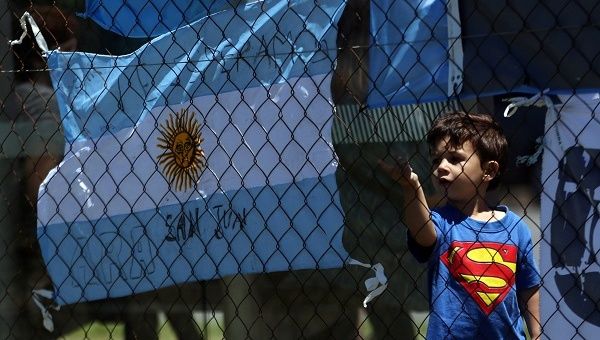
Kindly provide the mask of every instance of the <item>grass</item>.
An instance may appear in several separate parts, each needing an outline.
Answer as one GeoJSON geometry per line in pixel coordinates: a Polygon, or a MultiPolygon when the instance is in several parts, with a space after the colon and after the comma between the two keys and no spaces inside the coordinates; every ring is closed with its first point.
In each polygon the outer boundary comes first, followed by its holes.
{"type": "MultiPolygon", "coordinates": [[[[123,323],[117,323],[92,322],[74,331],[58,338],[62,340],[90,340],[125,339],[125,328],[123,323]]],[[[203,339],[212,340],[223,339],[223,317],[222,313],[208,314],[198,312],[194,314],[194,319],[199,327],[202,327],[202,331],[207,335],[203,339]],[[207,325],[204,324],[205,320],[208,320],[207,325]]],[[[158,338],[164,340],[177,339],[177,338],[170,323],[166,320],[166,316],[162,313],[159,313],[158,331],[158,338]]]]}
{"type": "MultiPolygon", "coordinates": [[[[93,322],[59,338],[62,340],[100,340],[113,339],[118,340],[125,339],[125,326],[121,323],[113,323],[93,322]]],[[[206,314],[199,312],[195,312],[194,317],[197,324],[206,335],[205,339],[210,340],[220,340],[224,339],[223,332],[224,321],[223,314],[219,312],[206,314]]],[[[166,319],[164,313],[159,314],[158,338],[162,340],[178,339],[177,338],[170,323],[166,319]]],[[[361,312],[359,316],[359,336],[361,339],[368,340],[372,339],[372,326],[364,312],[361,312]]],[[[428,313],[416,313],[413,317],[419,328],[421,336],[417,339],[424,339],[427,325],[425,319],[428,313]]]]}
{"type": "Polygon", "coordinates": [[[92,340],[109,339],[125,339],[124,326],[119,323],[108,323],[94,322],[84,326],[77,330],[63,336],[58,339],[71,340],[75,340],[88,339],[92,340]]]}

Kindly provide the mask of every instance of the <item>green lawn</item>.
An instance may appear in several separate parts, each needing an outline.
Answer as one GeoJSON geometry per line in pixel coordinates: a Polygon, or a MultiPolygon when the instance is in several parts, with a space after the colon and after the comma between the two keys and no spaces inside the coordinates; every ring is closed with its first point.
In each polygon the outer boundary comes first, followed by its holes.
{"type": "MultiPolygon", "coordinates": [[[[113,339],[120,340],[125,338],[125,334],[124,325],[120,323],[109,323],[95,322],[86,325],[75,331],[60,338],[62,340],[98,340],[113,339]]],[[[215,313],[215,315],[210,314],[194,313],[194,318],[199,327],[203,327],[202,331],[209,335],[204,339],[211,340],[221,340],[224,338],[222,329],[224,324],[222,313],[215,313]],[[208,320],[207,326],[203,323],[208,320]]],[[[159,339],[164,340],[177,339],[170,323],[167,320],[162,312],[159,316],[159,339]]],[[[359,330],[360,338],[367,340],[371,340],[372,327],[365,314],[361,313],[359,320],[359,330]]],[[[420,329],[421,335],[425,335],[427,325],[425,321],[426,313],[419,313],[413,316],[420,329]]],[[[425,339],[423,337],[418,339],[425,339]]]]}
{"type": "MultiPolygon", "coordinates": [[[[79,329],[60,338],[62,340],[100,340],[113,339],[120,340],[125,338],[125,331],[123,323],[110,323],[94,322],[84,326],[79,329]]],[[[206,340],[212,340],[223,339],[223,334],[222,330],[223,324],[223,317],[221,313],[206,315],[199,313],[194,313],[194,318],[198,326],[203,328],[201,330],[207,334],[206,340]],[[203,325],[205,319],[209,319],[207,325],[203,325]]],[[[177,339],[171,325],[166,319],[165,314],[159,313],[159,326],[158,330],[159,339],[164,340],[173,339],[177,339]]]]}

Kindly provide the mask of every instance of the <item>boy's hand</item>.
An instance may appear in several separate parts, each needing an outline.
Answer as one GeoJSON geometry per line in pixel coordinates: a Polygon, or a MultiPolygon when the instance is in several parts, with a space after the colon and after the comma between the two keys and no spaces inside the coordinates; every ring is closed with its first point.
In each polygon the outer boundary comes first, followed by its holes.
{"type": "Polygon", "coordinates": [[[418,176],[412,169],[408,161],[407,161],[402,158],[397,158],[399,159],[395,159],[395,164],[391,165],[380,159],[378,162],[378,164],[384,172],[388,174],[393,180],[404,186],[409,185],[414,188],[418,188],[420,186],[418,176]]]}
{"type": "Polygon", "coordinates": [[[430,210],[425,197],[424,191],[420,184],[417,174],[412,169],[406,160],[400,158],[395,160],[395,165],[389,164],[380,159],[378,163],[382,170],[390,176],[393,180],[402,185],[404,199],[401,208],[404,212],[401,215],[402,220],[417,243],[424,247],[430,247],[435,244],[437,240],[437,236],[434,224],[430,216],[430,210]]]}

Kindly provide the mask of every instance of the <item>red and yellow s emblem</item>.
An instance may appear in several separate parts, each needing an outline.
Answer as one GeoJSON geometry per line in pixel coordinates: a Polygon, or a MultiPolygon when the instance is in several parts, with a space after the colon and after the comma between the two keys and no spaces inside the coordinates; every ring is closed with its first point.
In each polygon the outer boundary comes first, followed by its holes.
{"type": "Polygon", "coordinates": [[[494,308],[504,299],[514,285],[518,250],[515,245],[492,242],[459,242],[455,241],[441,257],[441,261],[446,265],[452,275],[464,288],[485,313],[489,315],[494,308]]]}

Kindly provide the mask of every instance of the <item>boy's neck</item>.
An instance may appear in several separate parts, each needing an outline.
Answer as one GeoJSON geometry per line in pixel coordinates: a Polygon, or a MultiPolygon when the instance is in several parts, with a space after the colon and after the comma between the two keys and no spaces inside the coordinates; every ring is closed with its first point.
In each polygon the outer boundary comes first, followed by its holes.
{"type": "Polygon", "coordinates": [[[488,204],[484,198],[478,195],[478,196],[467,202],[458,202],[448,201],[449,205],[450,204],[463,213],[464,215],[476,220],[482,221],[499,220],[504,216],[504,212],[493,210],[488,204]]]}

